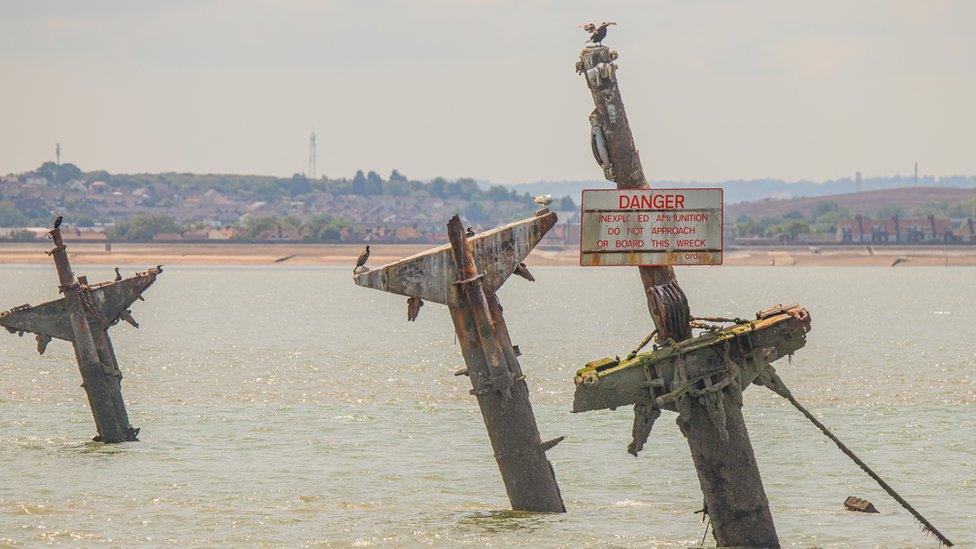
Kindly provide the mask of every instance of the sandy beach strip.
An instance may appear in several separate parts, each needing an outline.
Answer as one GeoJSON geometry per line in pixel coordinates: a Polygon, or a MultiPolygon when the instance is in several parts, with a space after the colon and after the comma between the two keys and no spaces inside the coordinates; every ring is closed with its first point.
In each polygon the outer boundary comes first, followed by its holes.
{"type": "MultiPolygon", "coordinates": [[[[103,243],[68,243],[72,263],[80,265],[299,265],[353,266],[364,245],[358,244],[326,244],[292,243],[270,244],[232,243],[192,243],[180,244],[158,243],[114,243],[110,252],[103,243]]],[[[888,267],[897,262],[899,266],[976,266],[976,246],[871,246],[843,246],[812,248],[806,246],[761,248],[757,247],[726,249],[724,262],[725,266],[875,266],[888,267]]],[[[50,264],[50,243],[8,243],[0,243],[0,265],[50,264]]],[[[541,245],[527,258],[527,264],[539,266],[578,266],[578,249],[570,246],[541,245]]],[[[433,247],[427,244],[372,244],[369,265],[376,267],[433,247]]]]}

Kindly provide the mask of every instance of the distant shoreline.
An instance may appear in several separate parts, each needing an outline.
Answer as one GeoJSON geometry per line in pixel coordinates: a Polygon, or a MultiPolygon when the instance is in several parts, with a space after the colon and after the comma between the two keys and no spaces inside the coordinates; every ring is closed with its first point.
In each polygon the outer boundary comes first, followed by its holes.
{"type": "MultiPolygon", "coordinates": [[[[356,258],[362,250],[363,244],[331,244],[285,243],[267,244],[239,243],[229,246],[225,243],[113,243],[111,251],[106,251],[103,243],[69,242],[67,243],[72,262],[76,265],[286,265],[354,266],[356,258]]],[[[860,246],[845,245],[835,246],[826,245],[818,247],[800,246],[752,247],[727,249],[724,266],[869,266],[890,267],[898,258],[905,258],[897,266],[976,266],[976,246],[896,246],[892,245],[872,246],[860,246]]],[[[50,242],[0,242],[0,265],[50,264],[50,242]]],[[[578,266],[578,249],[572,246],[541,245],[527,258],[527,264],[541,266],[578,266]]],[[[376,267],[433,247],[429,244],[372,244],[369,265],[376,267]]]]}

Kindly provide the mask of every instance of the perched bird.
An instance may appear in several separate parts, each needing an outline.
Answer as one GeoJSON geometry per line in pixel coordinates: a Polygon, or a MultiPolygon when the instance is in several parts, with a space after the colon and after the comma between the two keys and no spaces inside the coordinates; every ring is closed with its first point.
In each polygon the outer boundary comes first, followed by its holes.
{"type": "Polygon", "coordinates": [[[61,225],[63,220],[63,216],[60,215],[55,219],[54,224],[54,229],[59,229],[61,225]]]}
{"type": "Polygon", "coordinates": [[[356,266],[354,269],[354,273],[359,269],[364,266],[368,259],[370,254],[370,247],[367,245],[364,252],[360,254],[357,260],[356,266]]]}
{"type": "Polygon", "coordinates": [[[476,234],[472,227],[467,227],[465,234],[466,237],[472,237],[476,234]]]}
{"type": "Polygon", "coordinates": [[[597,26],[592,22],[581,26],[582,29],[591,34],[590,38],[587,43],[601,44],[603,39],[607,36],[607,28],[612,25],[617,25],[617,23],[612,21],[606,22],[606,21],[597,26]]]}
{"type": "Polygon", "coordinates": [[[116,275],[115,280],[116,281],[120,281],[122,280],[122,276],[118,267],[116,267],[115,270],[116,275]]]}
{"type": "Polygon", "coordinates": [[[537,204],[544,206],[548,206],[553,202],[553,198],[551,194],[544,194],[546,195],[541,195],[533,197],[533,201],[537,204]]]}
{"type": "Polygon", "coordinates": [[[524,263],[520,263],[514,270],[514,274],[515,274],[530,281],[535,281],[534,277],[528,270],[524,263]]]}
{"type": "Polygon", "coordinates": [[[131,325],[136,328],[139,328],[139,324],[134,318],[131,313],[131,310],[125,308],[119,315],[119,319],[123,320],[131,325]]]}
{"type": "Polygon", "coordinates": [[[423,300],[418,297],[408,297],[407,304],[407,317],[408,321],[415,321],[419,314],[421,308],[424,304],[423,300]]]}

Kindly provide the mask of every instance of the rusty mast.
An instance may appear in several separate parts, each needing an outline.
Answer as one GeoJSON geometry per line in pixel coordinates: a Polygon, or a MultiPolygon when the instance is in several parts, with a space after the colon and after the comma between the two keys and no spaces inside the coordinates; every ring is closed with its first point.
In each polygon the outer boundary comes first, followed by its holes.
{"type": "Polygon", "coordinates": [[[0,326],[14,334],[35,333],[38,353],[43,354],[52,339],[71,341],[98,434],[93,440],[109,443],[136,441],[139,430],[130,424],[121,390],[122,376],[108,330],[122,319],[138,328],[129,308],[137,300],[142,300],[141,294],[153,283],[162,270],[159,266],[125,279],[90,285],[85,275],[75,278],[61,234],[60,228],[58,223],[49,233],[56,247],[47,253],[53,257],[59,281],[59,291],[64,298],[34,306],[22,305],[0,314],[0,326]]]}
{"type": "Polygon", "coordinates": [[[496,292],[514,272],[532,280],[522,262],[543,237],[557,223],[556,214],[542,208],[534,217],[468,236],[458,216],[454,216],[447,225],[450,243],[372,270],[357,272],[353,275],[356,284],[408,297],[408,320],[412,320],[423,301],[445,304],[449,310],[466,367],[455,374],[469,377],[472,387],[469,393],[477,399],[493,451],[512,509],[545,512],[566,512],[552,466],[545,453],[563,439],[562,437],[542,442],[531,405],[527,383],[518,360],[519,348],[512,343],[496,292]]]}
{"type": "MultiPolygon", "coordinates": [[[[754,320],[708,317],[694,318],[671,266],[639,266],[639,270],[655,330],[623,360],[616,357],[591,362],[576,373],[573,412],[634,406],[634,418],[629,452],[636,456],[648,439],[651,429],[663,410],[678,412],[677,424],[688,443],[704,497],[704,511],[710,517],[717,546],[778,547],[779,541],[742,413],[742,391],[752,384],[763,385],[788,400],[944,545],[953,544],[839,440],[794,398],[771,363],[804,347],[812,323],[808,311],[797,305],[779,305],[757,312],[754,320]],[[657,344],[652,352],[637,354],[656,335],[657,344]],[[702,335],[692,338],[692,327],[704,330],[702,335]]],[[[629,125],[616,78],[617,53],[600,44],[584,48],[575,69],[584,76],[596,107],[589,117],[592,153],[608,180],[615,182],[618,189],[643,189],[648,187],[629,125]]]]}

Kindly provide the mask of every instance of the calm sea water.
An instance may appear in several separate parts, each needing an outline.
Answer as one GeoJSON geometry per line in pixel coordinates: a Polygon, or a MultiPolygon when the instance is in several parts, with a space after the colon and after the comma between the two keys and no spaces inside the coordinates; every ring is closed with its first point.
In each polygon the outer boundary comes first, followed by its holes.
{"type": "MultiPolygon", "coordinates": [[[[626,454],[632,416],[628,410],[570,414],[574,371],[588,360],[628,352],[650,329],[636,271],[626,269],[536,268],[536,284],[514,277],[500,293],[514,342],[519,345],[543,439],[567,436],[550,454],[569,512],[558,516],[511,513],[467,379],[451,375],[462,363],[446,309],[431,303],[414,324],[405,321],[405,299],[352,285],[349,269],[295,268],[172,267],[133,309],[143,329],[118,325],[112,333],[125,378],[124,391],[134,425],[142,428],[141,442],[109,446],[88,442],[94,429],[69,344],[54,341],[43,358],[35,353],[33,338],[0,333],[0,544],[111,544],[408,546],[419,545],[645,546],[688,547],[702,540],[701,495],[687,447],[670,414],[663,415],[639,459],[626,454]]],[[[696,314],[743,316],[777,302],[799,302],[810,308],[814,326],[806,348],[777,368],[800,400],[959,546],[976,546],[976,271],[951,268],[686,268],[678,273],[696,314]]],[[[762,387],[746,390],[744,412],[780,537],[786,546],[935,546],[906,513],[787,403],[762,387]],[[865,496],[882,511],[875,516],[842,511],[842,501],[849,495],[865,496]]],[[[56,283],[52,267],[0,267],[0,308],[52,299],[56,283]]],[[[110,279],[110,268],[80,268],[94,279],[110,279]]]]}

